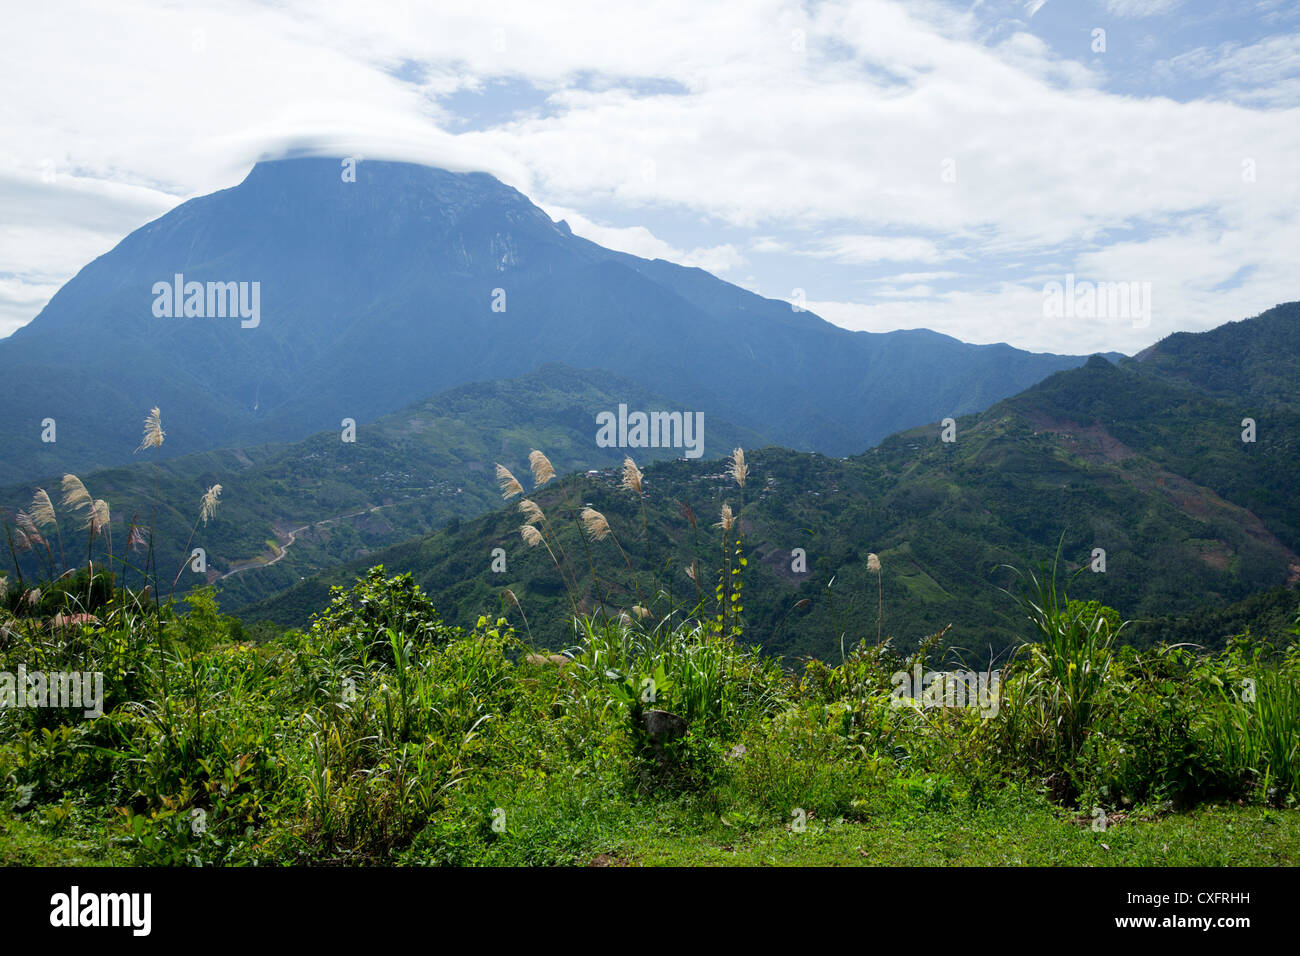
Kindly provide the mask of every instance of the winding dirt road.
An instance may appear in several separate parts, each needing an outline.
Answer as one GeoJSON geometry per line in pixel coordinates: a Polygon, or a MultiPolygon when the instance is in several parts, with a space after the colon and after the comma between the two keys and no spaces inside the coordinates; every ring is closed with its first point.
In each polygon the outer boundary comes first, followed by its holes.
{"type": "Polygon", "coordinates": [[[378,511],[385,507],[395,506],[398,502],[391,505],[375,506],[355,512],[335,516],[295,528],[285,533],[285,540],[278,542],[278,552],[268,559],[264,560],[257,558],[250,559],[219,576],[215,580],[222,580],[230,576],[247,570],[268,567],[280,561],[286,554],[289,548],[295,541],[297,535],[310,529],[319,527],[342,520],[378,511]]]}

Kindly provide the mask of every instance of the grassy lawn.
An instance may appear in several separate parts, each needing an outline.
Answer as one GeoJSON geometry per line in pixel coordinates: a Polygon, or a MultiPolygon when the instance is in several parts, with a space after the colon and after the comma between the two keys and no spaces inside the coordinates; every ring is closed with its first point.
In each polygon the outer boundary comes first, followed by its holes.
{"type": "Polygon", "coordinates": [[[130,857],[123,849],[112,843],[106,829],[95,827],[77,828],[76,833],[68,832],[67,828],[57,828],[44,825],[30,815],[25,816],[3,813],[0,817],[0,866],[70,866],[85,867],[129,865],[130,857]]]}
{"type": "MultiPolygon", "coordinates": [[[[1300,811],[1212,804],[1184,813],[1133,815],[1098,832],[1089,823],[1049,806],[1017,805],[984,810],[904,811],[856,822],[809,819],[803,832],[776,826],[739,830],[718,821],[706,821],[681,804],[667,803],[638,809],[624,806],[614,811],[615,826],[596,827],[594,821],[573,821],[583,838],[569,845],[573,865],[633,866],[1295,866],[1300,864],[1300,811]]],[[[51,828],[30,817],[0,816],[0,864],[11,866],[129,866],[130,858],[101,827],[51,828]]],[[[521,862],[520,854],[555,852],[556,846],[524,848],[534,837],[519,832],[501,854],[487,853],[482,863],[521,862]]],[[[547,844],[554,832],[534,836],[547,844]]],[[[550,858],[562,863],[561,851],[550,858]]]]}
{"type": "Polygon", "coordinates": [[[801,834],[784,827],[743,832],[721,826],[705,833],[656,837],[643,833],[615,856],[633,865],[712,866],[1294,866],[1300,863],[1300,812],[1229,806],[1208,806],[1191,812],[1148,819],[1127,819],[1099,833],[1046,807],[928,813],[916,816],[896,816],[856,823],[810,820],[801,834]]]}

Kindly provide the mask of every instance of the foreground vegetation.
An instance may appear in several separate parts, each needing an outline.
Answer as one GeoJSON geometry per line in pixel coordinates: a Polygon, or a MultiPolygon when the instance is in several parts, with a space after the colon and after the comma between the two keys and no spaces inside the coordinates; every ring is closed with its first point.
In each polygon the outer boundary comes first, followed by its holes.
{"type": "MultiPolygon", "coordinates": [[[[101,611],[108,623],[31,634],[22,620],[7,624],[4,669],[102,668],[110,687],[103,717],[50,709],[7,710],[0,719],[0,860],[6,862],[583,864],[587,863],[1082,864],[1293,864],[1300,860],[1300,814],[1296,814],[1296,654],[1273,661],[1243,643],[1212,659],[1177,650],[1111,654],[1096,646],[1035,644],[1004,680],[1000,713],[984,720],[975,709],[894,707],[889,675],[917,664],[865,642],[834,667],[812,661],[797,678],[769,659],[696,625],[652,633],[628,622],[588,625],[573,656],[537,654],[500,620],[460,633],[444,627],[407,578],[376,572],[323,614],[312,629],[252,646],[202,593],[180,617],[165,609],[159,621],[137,608],[101,611]],[[645,689],[652,685],[655,709],[684,717],[688,729],[674,740],[647,733],[645,689]],[[1249,704],[1229,689],[1255,679],[1259,695],[1249,704]],[[1080,666],[1099,676],[1095,683],[1071,680],[1080,666]]],[[[1064,637],[1085,618],[1079,606],[1059,612],[1064,637]]]]}
{"type": "MultiPolygon", "coordinates": [[[[869,862],[873,864],[1295,864],[1300,843],[1300,645],[1281,647],[1244,635],[1216,654],[1168,644],[1138,651],[1120,643],[1126,625],[1110,607],[1069,599],[1055,566],[1021,574],[1007,595],[1026,636],[998,671],[970,672],[943,658],[946,627],[903,654],[885,634],[880,558],[868,553],[864,567],[876,578],[876,633],[853,640],[839,630],[840,662],[783,662],[746,643],[745,454],[737,448],[726,468],[737,503],[724,502],[707,547],[698,535],[682,588],[660,574],[638,575],[628,555],[637,527],[613,527],[601,510],[576,505],[541,450],[529,456],[534,488],[556,483],[545,511],[506,468],[497,466],[503,498],[517,498],[524,544],[548,557],[569,610],[569,646],[538,647],[522,600],[506,588],[498,612],[467,627],[448,626],[411,576],[376,568],[332,597],[304,631],[252,632],[219,610],[211,587],[162,600],[170,579],[153,560],[152,532],[134,527],[108,567],[94,562],[96,536],[107,535],[107,506],[70,475],[64,484],[63,508],[83,515],[87,563],[73,572],[0,585],[0,862],[123,862],[158,865],[403,864],[581,864],[585,862],[869,862]],[[613,545],[624,567],[597,571],[597,542],[613,545]]],[[[54,558],[44,530],[52,525],[66,549],[49,496],[7,532],[54,558]]],[[[641,549],[652,550],[640,469],[625,459],[620,488],[641,507],[641,549]]],[[[204,495],[195,529],[217,514],[221,485],[204,495]]],[[[160,447],[164,433],[155,407],[141,447],[160,447]]]]}
{"type": "MultiPolygon", "coordinates": [[[[571,608],[572,643],[563,649],[534,647],[524,601],[505,591],[500,613],[465,628],[447,626],[412,578],[376,567],[349,589],[338,588],[308,629],[254,638],[202,588],[164,604],[156,571],[139,589],[120,587],[110,569],[91,565],[56,580],[3,589],[0,673],[103,673],[103,714],[87,718],[83,707],[7,707],[0,711],[0,861],[174,864],[972,863],[1079,864],[1293,864],[1300,860],[1300,647],[1277,647],[1243,636],[1215,655],[1167,645],[1138,652],[1119,643],[1125,627],[1109,607],[1068,599],[1053,567],[1020,575],[1010,594],[1027,638],[997,674],[978,674],[995,694],[963,700],[938,632],[904,656],[881,631],[847,643],[839,662],[780,662],[745,643],[744,455],[738,448],[728,467],[738,500],[720,511],[712,566],[693,562],[684,598],[663,580],[636,577],[617,529],[589,506],[548,512],[524,498],[522,538],[549,557],[571,608]],[[590,545],[608,540],[625,556],[627,576],[597,571],[590,545]],[[582,552],[567,554],[554,528],[566,520],[581,530],[582,552]],[[900,678],[925,674],[915,696],[899,694],[900,678]],[[585,586],[573,569],[586,560],[585,586]]],[[[549,461],[537,451],[531,461],[535,486],[556,480],[549,461]]],[[[641,474],[629,459],[622,474],[625,490],[641,497],[641,474]]],[[[503,494],[522,498],[522,483],[500,468],[503,494]]]]}

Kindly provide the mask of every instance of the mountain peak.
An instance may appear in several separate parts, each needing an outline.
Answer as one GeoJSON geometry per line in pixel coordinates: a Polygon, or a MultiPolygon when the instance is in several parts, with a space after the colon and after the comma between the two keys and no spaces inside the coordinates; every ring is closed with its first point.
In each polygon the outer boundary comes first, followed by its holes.
{"type": "Polygon", "coordinates": [[[235,189],[223,191],[263,203],[289,199],[329,203],[345,211],[361,213],[387,209],[389,216],[397,218],[409,215],[430,217],[435,208],[442,212],[437,218],[452,222],[478,210],[501,218],[502,222],[527,222],[561,235],[567,234],[522,193],[484,171],[456,171],[405,161],[355,159],[350,157],[302,157],[259,161],[235,189]]]}
{"type": "Polygon", "coordinates": [[[256,162],[239,186],[253,188],[268,186],[282,188],[305,184],[328,185],[332,184],[381,186],[390,189],[420,188],[437,190],[446,189],[488,197],[495,196],[531,204],[524,195],[485,171],[454,171],[439,167],[406,161],[361,159],[341,156],[313,156],[270,159],[256,162]]]}

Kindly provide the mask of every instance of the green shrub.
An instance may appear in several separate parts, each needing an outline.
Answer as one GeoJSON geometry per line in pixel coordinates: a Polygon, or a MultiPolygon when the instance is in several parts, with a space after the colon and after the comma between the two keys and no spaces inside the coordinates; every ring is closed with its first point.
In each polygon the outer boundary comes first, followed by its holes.
{"type": "Polygon", "coordinates": [[[825,819],[851,815],[856,801],[862,799],[872,787],[879,787],[887,772],[886,761],[852,752],[839,729],[839,713],[833,704],[830,708],[793,708],[752,729],[728,756],[728,767],[722,791],[730,806],[731,822],[758,823],[745,813],[750,807],[759,811],[766,820],[780,819],[788,822],[797,810],[825,819]]]}
{"type": "Polygon", "coordinates": [[[341,652],[364,664],[374,661],[391,666],[395,664],[395,646],[390,632],[398,637],[402,645],[417,650],[446,643],[452,636],[452,630],[444,626],[432,603],[408,573],[386,578],[382,564],[374,567],[349,590],[339,587],[332,588],[330,606],[312,619],[312,631],[322,639],[324,653],[341,652]]]}

